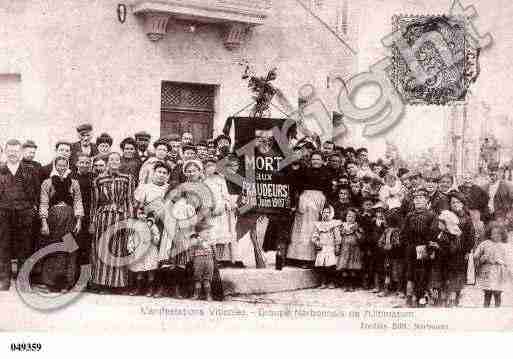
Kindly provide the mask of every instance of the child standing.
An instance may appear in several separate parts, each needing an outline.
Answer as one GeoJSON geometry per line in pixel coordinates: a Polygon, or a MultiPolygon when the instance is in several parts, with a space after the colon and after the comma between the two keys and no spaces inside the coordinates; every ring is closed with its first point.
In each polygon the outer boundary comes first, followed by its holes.
{"type": "Polygon", "coordinates": [[[213,278],[215,263],[215,256],[213,244],[210,240],[209,226],[203,223],[199,223],[196,227],[196,232],[190,235],[190,239],[194,243],[191,247],[191,251],[193,271],[194,290],[192,300],[200,300],[201,290],[203,290],[207,301],[213,301],[211,286],[213,278]]]}
{"type": "Polygon", "coordinates": [[[494,297],[495,307],[501,307],[501,295],[509,275],[510,275],[506,262],[506,250],[503,244],[507,242],[507,234],[505,228],[496,222],[491,222],[487,231],[485,240],[478,245],[474,253],[474,258],[477,269],[477,284],[484,292],[484,307],[490,307],[492,295],[494,297]]]}
{"type": "Polygon", "coordinates": [[[373,206],[374,215],[368,236],[371,256],[370,260],[372,261],[370,274],[370,280],[373,280],[374,286],[373,293],[380,293],[384,288],[384,252],[383,247],[378,246],[380,239],[387,228],[386,217],[386,211],[385,204],[380,201],[373,206]]]}
{"type": "Polygon", "coordinates": [[[312,240],[317,251],[315,266],[316,271],[318,272],[321,279],[321,290],[327,287],[331,289],[335,288],[334,280],[335,274],[335,269],[339,252],[341,240],[339,226],[343,223],[339,220],[334,220],[334,210],[332,206],[326,206],[321,213],[321,221],[314,222],[314,230],[312,236],[312,240]]]}
{"type": "Polygon", "coordinates": [[[427,304],[426,300],[427,288],[429,277],[429,262],[427,254],[427,244],[432,240],[436,217],[434,213],[428,209],[428,192],[424,189],[420,188],[414,192],[413,197],[414,209],[407,216],[401,232],[401,238],[406,244],[406,254],[407,296],[407,306],[424,306],[427,304]]]}
{"type": "Polygon", "coordinates": [[[458,225],[460,220],[455,213],[444,209],[438,217],[438,226],[439,232],[433,240],[429,241],[427,248],[430,262],[430,272],[428,289],[431,302],[434,306],[442,306],[447,297],[447,281],[449,277],[448,269],[448,261],[451,248],[457,247],[462,233],[458,225]]]}
{"type": "Polygon", "coordinates": [[[138,223],[143,226],[147,225],[148,229],[137,230],[137,229],[130,231],[130,235],[127,244],[128,250],[135,260],[129,264],[129,271],[134,274],[135,280],[135,285],[132,291],[129,292],[130,295],[141,295],[145,294],[149,297],[156,295],[157,289],[155,285],[155,275],[159,265],[158,254],[158,248],[160,241],[160,233],[158,228],[152,221],[147,219],[143,209],[141,207],[138,211],[138,223]]]}
{"type": "Polygon", "coordinates": [[[371,197],[367,197],[362,200],[362,211],[358,218],[358,222],[362,230],[363,235],[360,246],[360,249],[362,257],[362,277],[364,289],[372,289],[374,281],[374,257],[376,245],[375,237],[373,237],[374,231],[373,232],[374,224],[374,215],[373,206],[375,202],[375,198],[371,197]]]}
{"type": "Polygon", "coordinates": [[[340,254],[337,266],[337,270],[341,272],[342,280],[342,284],[346,286],[346,291],[354,291],[356,287],[362,267],[362,254],[360,248],[360,242],[362,238],[362,231],[357,221],[357,209],[353,208],[348,208],[344,217],[345,220],[340,227],[341,237],[340,254]]]}
{"type": "Polygon", "coordinates": [[[387,216],[386,224],[386,228],[378,243],[378,247],[382,251],[383,257],[384,283],[384,291],[377,295],[379,296],[386,296],[395,291],[399,296],[404,289],[403,276],[404,246],[401,242],[400,235],[400,221],[398,211],[390,211],[387,216]]]}
{"type": "Polygon", "coordinates": [[[350,189],[347,185],[343,185],[338,188],[338,195],[337,200],[333,205],[335,216],[334,218],[342,220],[345,213],[348,208],[351,207],[351,194],[350,189]]]}

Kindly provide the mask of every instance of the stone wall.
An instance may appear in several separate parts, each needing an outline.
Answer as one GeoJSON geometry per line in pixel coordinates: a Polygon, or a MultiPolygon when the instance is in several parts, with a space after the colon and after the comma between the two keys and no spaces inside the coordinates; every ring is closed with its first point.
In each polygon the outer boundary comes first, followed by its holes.
{"type": "Polygon", "coordinates": [[[241,77],[244,67],[239,64],[245,60],[262,75],[275,65],[279,68],[277,84],[293,104],[297,102],[297,91],[302,84],[309,83],[325,92],[328,69],[346,67],[348,52],[333,36],[294,1],[275,1],[271,15],[264,25],[254,28],[248,42],[238,50],[230,51],[223,46],[222,29],[215,25],[197,25],[195,32],[187,32],[181,25],[169,24],[167,35],[159,42],[150,42],[143,31],[142,19],[134,16],[129,7],[126,22],[122,24],[118,21],[116,10],[119,1],[109,0],[96,1],[86,0],[49,1],[43,0],[4,0],[0,6],[0,33],[3,43],[0,47],[0,74],[18,74],[20,78],[21,105],[12,123],[3,126],[0,140],[3,144],[8,137],[33,138],[40,146],[39,159],[45,162],[51,157],[51,148],[57,139],[76,140],[75,125],[87,121],[93,124],[96,136],[105,130],[118,140],[144,128],[155,137],[159,137],[160,121],[160,93],[162,81],[175,81],[218,85],[214,131],[219,134],[226,117],[238,111],[250,102],[250,95],[241,77]]]}

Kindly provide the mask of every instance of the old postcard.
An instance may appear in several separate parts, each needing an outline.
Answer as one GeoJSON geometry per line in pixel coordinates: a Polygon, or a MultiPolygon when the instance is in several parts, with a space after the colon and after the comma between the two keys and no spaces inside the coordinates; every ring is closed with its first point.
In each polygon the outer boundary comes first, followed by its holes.
{"type": "MultiPolygon", "coordinates": [[[[0,331],[18,332],[117,333],[236,330],[262,331],[325,330],[365,333],[440,334],[462,331],[512,331],[513,325],[513,119],[507,114],[513,102],[513,2],[506,0],[78,0],[72,1],[0,0],[0,331]]],[[[42,351],[40,342],[11,342],[10,351],[42,351]]]]}

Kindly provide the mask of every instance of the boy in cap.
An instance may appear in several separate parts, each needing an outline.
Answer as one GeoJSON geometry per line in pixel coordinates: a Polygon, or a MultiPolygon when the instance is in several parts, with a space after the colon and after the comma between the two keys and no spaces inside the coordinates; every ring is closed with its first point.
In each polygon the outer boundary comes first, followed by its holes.
{"type": "Polygon", "coordinates": [[[194,141],[193,136],[194,135],[190,132],[184,132],[181,139],[182,145],[183,146],[188,145],[192,145],[194,141]]]}
{"type": "Polygon", "coordinates": [[[213,279],[215,264],[216,266],[215,252],[213,246],[214,245],[209,232],[210,226],[203,222],[201,222],[196,225],[195,232],[190,235],[190,238],[192,242],[191,251],[193,271],[194,290],[192,300],[200,300],[201,290],[203,290],[207,301],[213,301],[211,285],[213,279]]]}
{"type": "Polygon", "coordinates": [[[92,125],[88,123],[84,123],[76,127],[77,133],[78,133],[79,141],[71,144],[71,148],[70,167],[73,171],[76,169],[75,165],[77,158],[78,153],[84,153],[92,158],[98,154],[97,145],[91,142],[93,129],[92,125]]]}
{"type": "Polygon", "coordinates": [[[428,208],[428,193],[425,189],[419,188],[413,194],[413,198],[414,210],[407,215],[401,231],[401,241],[405,242],[406,250],[407,305],[412,306],[425,306],[427,303],[426,298],[429,275],[429,259],[427,255],[427,246],[434,236],[436,229],[437,222],[435,213],[428,208]]]}
{"type": "Polygon", "coordinates": [[[30,140],[28,140],[22,145],[23,153],[23,157],[22,162],[27,165],[32,166],[36,169],[37,172],[39,172],[42,166],[40,163],[34,160],[37,148],[37,146],[34,141],[30,140]]]}
{"type": "Polygon", "coordinates": [[[113,138],[107,133],[102,133],[96,140],[96,145],[99,154],[104,156],[108,156],[111,151],[111,149],[113,142],[113,138]]]}
{"type": "Polygon", "coordinates": [[[196,150],[199,158],[202,160],[204,160],[210,157],[209,154],[208,150],[207,143],[206,141],[200,141],[196,146],[196,150]]]}
{"type": "Polygon", "coordinates": [[[197,150],[195,146],[190,144],[186,144],[182,146],[182,157],[184,161],[187,161],[193,159],[197,159],[198,155],[198,154],[197,150]]]}
{"type": "Polygon", "coordinates": [[[138,157],[140,158],[142,164],[143,163],[150,157],[154,157],[154,153],[149,150],[149,146],[151,138],[151,135],[145,131],[140,131],[136,133],[135,132],[134,136],[136,143],[138,157]]]}
{"type": "Polygon", "coordinates": [[[227,135],[223,133],[223,134],[219,135],[215,140],[217,151],[217,157],[221,159],[222,158],[223,158],[230,153],[231,149],[231,138],[227,135]]]}
{"type": "Polygon", "coordinates": [[[440,180],[441,175],[438,170],[435,169],[424,174],[425,184],[424,188],[428,191],[428,207],[432,209],[436,214],[440,214],[444,210],[449,210],[449,201],[446,195],[440,192],[438,188],[438,184],[440,180]]]}
{"type": "Polygon", "coordinates": [[[208,155],[211,157],[215,157],[217,152],[216,147],[216,143],[215,139],[211,138],[207,140],[207,145],[208,155]]]}

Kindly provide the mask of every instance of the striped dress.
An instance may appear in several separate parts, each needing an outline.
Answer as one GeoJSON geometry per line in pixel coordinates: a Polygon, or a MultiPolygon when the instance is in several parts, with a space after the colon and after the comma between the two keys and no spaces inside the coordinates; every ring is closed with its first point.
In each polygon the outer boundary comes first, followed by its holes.
{"type": "Polygon", "coordinates": [[[126,287],[128,283],[128,267],[121,265],[121,259],[129,254],[127,248],[128,229],[122,227],[122,220],[133,218],[134,210],[134,183],[131,175],[122,173],[116,174],[107,172],[94,179],[92,190],[91,221],[95,227],[95,234],[91,254],[92,274],[91,281],[95,284],[113,288],[126,287]]]}

